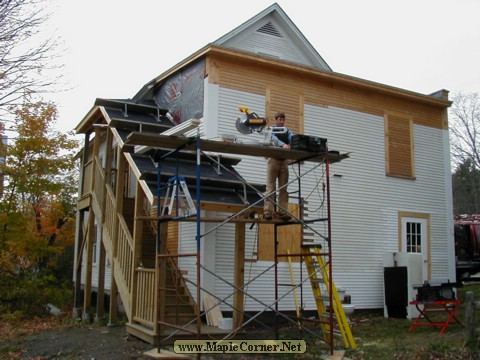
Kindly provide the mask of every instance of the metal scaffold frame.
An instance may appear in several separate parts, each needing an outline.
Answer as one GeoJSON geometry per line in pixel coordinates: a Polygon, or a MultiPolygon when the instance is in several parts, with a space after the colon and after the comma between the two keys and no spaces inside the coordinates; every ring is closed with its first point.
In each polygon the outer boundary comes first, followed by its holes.
{"type": "MultiPolygon", "coordinates": [[[[274,246],[275,252],[273,264],[256,276],[240,286],[227,280],[201,264],[201,239],[225,224],[236,221],[239,217],[264,200],[266,196],[242,179],[239,179],[247,186],[251,186],[260,196],[260,200],[248,205],[243,209],[226,219],[216,219],[217,224],[203,234],[201,232],[201,223],[207,220],[202,218],[201,209],[201,182],[200,163],[201,155],[207,156],[201,149],[200,134],[197,134],[195,141],[196,159],[196,253],[170,255],[160,253],[162,246],[160,236],[160,223],[168,221],[192,221],[191,216],[177,216],[166,219],[157,218],[157,266],[164,263],[164,258],[196,257],[196,283],[188,279],[184,280],[196,287],[196,317],[189,321],[184,326],[168,323],[158,319],[159,329],[161,335],[161,327],[167,327],[175,330],[163,338],[158,337],[157,348],[159,352],[162,345],[184,332],[194,335],[200,341],[202,334],[202,319],[212,308],[200,312],[202,292],[211,296],[220,304],[224,304],[231,308],[233,312],[240,312],[242,321],[240,326],[235,326],[228,332],[224,333],[222,339],[229,339],[250,323],[255,322],[267,328],[271,328],[258,318],[267,311],[272,311],[275,315],[275,335],[278,340],[278,319],[281,318],[298,327],[302,331],[320,339],[325,339],[331,354],[333,354],[334,342],[334,306],[329,306],[328,313],[327,327],[321,327],[318,332],[302,325],[308,320],[298,316],[294,318],[283,313],[279,309],[279,302],[299,289],[303,300],[303,286],[306,281],[311,281],[312,274],[303,278],[302,270],[305,253],[285,254],[278,254],[277,227],[291,224],[299,225],[310,230],[323,239],[328,249],[319,255],[326,257],[328,269],[328,281],[327,285],[329,304],[334,304],[335,288],[332,282],[332,269],[330,209],[329,155],[328,148],[324,155],[324,163],[320,162],[302,174],[300,174],[300,161],[298,161],[298,172],[294,180],[289,181],[284,187],[298,181],[298,198],[300,210],[299,216],[293,216],[292,222],[274,223],[274,246]],[[301,188],[301,178],[321,166],[325,166],[326,187],[327,217],[304,221],[301,188]],[[300,281],[296,284],[292,284],[291,289],[280,295],[278,289],[278,262],[281,257],[300,257],[300,281]],[[268,272],[274,270],[275,284],[275,297],[273,303],[267,303],[251,295],[246,289],[250,285],[268,272]],[[227,296],[222,299],[201,286],[201,274],[202,270],[231,287],[233,291],[227,296]],[[247,297],[261,305],[264,309],[252,315],[237,307],[226,301],[240,292],[242,297],[247,297]],[[323,235],[309,225],[319,221],[327,221],[327,235],[323,235]],[[330,334],[325,334],[326,328],[330,334]]],[[[159,159],[157,176],[158,180],[157,187],[157,215],[161,213],[161,159],[159,159]]],[[[166,154],[163,158],[171,155],[183,149],[183,146],[175,149],[166,154]]],[[[244,217],[243,222],[261,223],[256,219],[244,217]]],[[[227,171],[230,170],[218,162],[218,166],[227,171]]],[[[277,188],[276,193],[282,189],[277,188]]],[[[157,268],[157,273],[161,272],[157,268]]]]}

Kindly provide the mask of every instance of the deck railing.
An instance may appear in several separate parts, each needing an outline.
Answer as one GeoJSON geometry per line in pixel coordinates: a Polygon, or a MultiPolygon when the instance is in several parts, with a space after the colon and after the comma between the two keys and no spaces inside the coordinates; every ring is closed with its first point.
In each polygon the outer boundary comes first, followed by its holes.
{"type": "Polygon", "coordinates": [[[102,168],[100,160],[97,158],[95,169],[94,187],[93,192],[97,200],[98,204],[102,204],[105,191],[105,180],[104,169],[102,168]]]}
{"type": "Polygon", "coordinates": [[[106,187],[106,198],[104,220],[104,225],[103,229],[106,234],[103,239],[108,238],[108,244],[104,244],[108,250],[113,251],[113,239],[115,232],[114,228],[115,226],[116,213],[115,206],[115,196],[110,186],[108,184],[106,187]]]}
{"type": "Polygon", "coordinates": [[[82,186],[82,190],[81,197],[90,193],[91,189],[91,181],[93,173],[93,161],[90,161],[84,165],[84,169],[82,186]]]}
{"type": "Polygon", "coordinates": [[[136,299],[135,312],[132,317],[133,320],[149,328],[153,329],[155,324],[154,323],[156,317],[155,286],[156,288],[155,273],[155,269],[150,269],[138,268],[134,271],[137,278],[137,282],[135,298],[136,299]]]}
{"type": "Polygon", "coordinates": [[[133,240],[123,216],[119,216],[119,222],[118,237],[117,254],[114,259],[115,263],[115,279],[117,280],[118,292],[119,290],[127,314],[130,319],[132,306],[131,308],[133,273],[133,240]]]}

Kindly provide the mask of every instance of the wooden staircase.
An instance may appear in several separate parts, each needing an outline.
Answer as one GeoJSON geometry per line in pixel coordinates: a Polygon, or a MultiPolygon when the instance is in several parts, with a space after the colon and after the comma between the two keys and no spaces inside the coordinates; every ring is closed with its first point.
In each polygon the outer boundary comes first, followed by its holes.
{"type": "MultiPolygon", "coordinates": [[[[160,319],[164,322],[179,326],[184,325],[196,318],[196,305],[182,277],[182,274],[174,258],[167,258],[165,269],[165,298],[165,304],[158,304],[156,312],[163,311],[163,315],[158,313],[147,315],[153,320],[149,321],[137,320],[138,316],[137,312],[129,317],[127,325],[127,331],[131,334],[147,342],[154,344],[157,337],[163,335],[155,333],[155,325],[156,319],[160,319]]],[[[156,259],[156,223],[153,221],[143,221],[141,249],[141,268],[145,271],[149,271],[153,274],[155,273],[156,259]]],[[[149,282],[139,281],[136,286],[138,287],[133,299],[122,299],[123,303],[128,305],[133,300],[137,304],[132,304],[134,308],[150,309],[149,312],[155,312],[154,299],[159,297],[157,292],[163,289],[157,289],[157,281],[153,280],[149,282]]],[[[134,215],[135,199],[131,198],[125,198],[123,205],[123,217],[130,233],[133,234],[134,222],[134,215]]],[[[118,281],[123,282],[120,286],[127,287],[127,279],[116,277],[118,281]]],[[[160,328],[162,332],[168,328],[165,325],[160,328]]],[[[131,312],[127,310],[127,315],[131,312]]]]}
{"type": "Polygon", "coordinates": [[[178,272],[178,269],[174,268],[175,264],[172,260],[168,262],[165,295],[165,307],[164,322],[180,326],[186,324],[196,318],[197,314],[195,304],[186,285],[178,272]]]}

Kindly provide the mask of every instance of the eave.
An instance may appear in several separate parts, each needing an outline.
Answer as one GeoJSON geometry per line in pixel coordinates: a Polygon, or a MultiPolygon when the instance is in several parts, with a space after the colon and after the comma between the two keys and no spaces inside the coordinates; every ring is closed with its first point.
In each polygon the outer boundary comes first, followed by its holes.
{"type": "Polygon", "coordinates": [[[103,114],[99,106],[93,106],[80,122],[74,129],[76,134],[84,134],[90,131],[94,123],[96,123],[100,120],[103,119],[103,114]]]}
{"type": "Polygon", "coordinates": [[[154,79],[146,85],[135,95],[134,99],[139,99],[145,97],[154,90],[155,86],[179,70],[191,63],[203,57],[215,57],[219,56],[233,59],[247,63],[252,63],[268,67],[283,72],[292,72],[299,75],[342,86],[354,87],[360,91],[379,93],[405,100],[418,102],[426,105],[443,108],[449,107],[452,102],[448,100],[448,90],[441,90],[436,93],[441,93],[441,97],[423,94],[347,75],[331,71],[325,71],[256,54],[244,52],[232,49],[209,44],[177,64],[154,79]]]}

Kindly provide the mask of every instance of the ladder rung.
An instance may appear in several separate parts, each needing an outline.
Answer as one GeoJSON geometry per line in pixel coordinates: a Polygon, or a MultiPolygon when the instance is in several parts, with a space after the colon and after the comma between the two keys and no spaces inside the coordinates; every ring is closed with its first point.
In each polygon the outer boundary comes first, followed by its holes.
{"type": "Polygon", "coordinates": [[[312,284],[313,283],[318,283],[316,284],[320,283],[324,283],[326,282],[322,279],[311,279],[312,284]]]}
{"type": "Polygon", "coordinates": [[[328,302],[330,298],[328,297],[330,296],[323,295],[321,295],[314,298],[317,300],[321,300],[323,301],[328,300],[328,302]]]}
{"type": "Polygon", "coordinates": [[[342,335],[341,331],[335,328],[332,332],[334,333],[332,334],[336,336],[340,336],[342,335]]]}
{"type": "Polygon", "coordinates": [[[306,243],[302,243],[302,247],[307,248],[313,247],[317,247],[321,249],[322,247],[322,245],[317,243],[312,243],[308,242],[306,243]]]}
{"type": "MultiPolygon", "coordinates": [[[[321,318],[328,319],[330,318],[330,312],[328,311],[319,315],[321,318]]],[[[333,319],[336,319],[336,315],[333,311],[332,314],[333,319]]]]}

